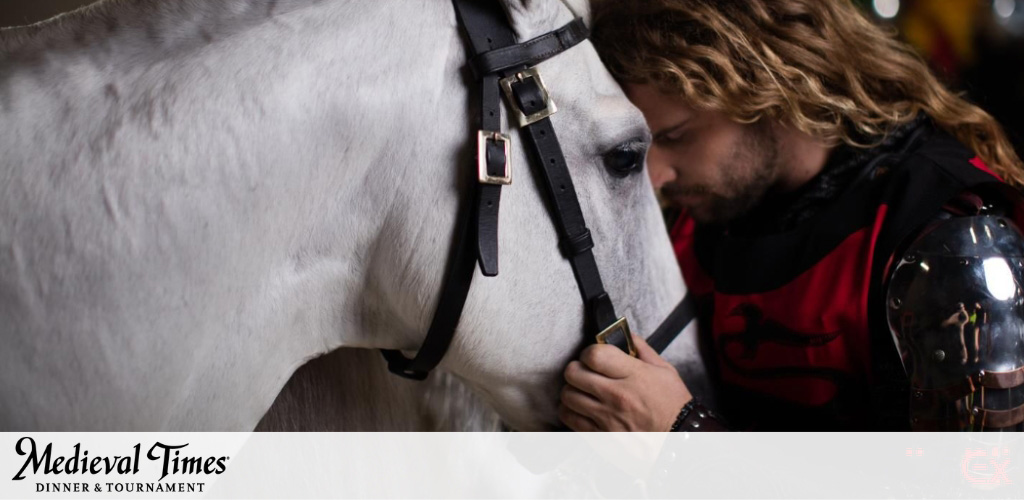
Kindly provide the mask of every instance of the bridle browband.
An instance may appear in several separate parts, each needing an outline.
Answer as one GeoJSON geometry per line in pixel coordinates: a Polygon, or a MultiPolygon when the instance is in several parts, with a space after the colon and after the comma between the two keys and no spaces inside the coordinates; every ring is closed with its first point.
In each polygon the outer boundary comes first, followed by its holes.
{"type": "MultiPolygon", "coordinates": [[[[557,110],[535,65],[567,50],[587,39],[590,31],[579,18],[558,29],[518,45],[507,17],[498,2],[493,0],[453,0],[458,21],[467,36],[472,54],[470,65],[480,85],[482,106],[476,141],[474,196],[460,207],[454,243],[450,253],[440,300],[423,345],[412,360],[396,350],[382,350],[390,371],[407,378],[422,380],[438,365],[449,347],[467,298],[477,262],[483,275],[489,277],[498,276],[498,213],[502,186],[511,184],[510,137],[501,132],[501,93],[505,95],[508,107],[519,126],[536,174],[542,179],[548,207],[559,235],[561,251],[570,262],[585,306],[584,346],[594,342],[613,344],[632,356],[637,354],[626,317],[619,317],[604,287],[592,250],[594,246],[563,154],[550,119],[557,110]]],[[[648,340],[660,353],[694,316],[693,305],[687,296],[648,340]]]]}

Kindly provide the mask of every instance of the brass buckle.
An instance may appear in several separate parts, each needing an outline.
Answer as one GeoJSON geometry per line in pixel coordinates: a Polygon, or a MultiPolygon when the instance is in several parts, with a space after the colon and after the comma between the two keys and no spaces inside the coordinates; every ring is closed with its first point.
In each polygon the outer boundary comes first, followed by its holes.
{"type": "Polygon", "coordinates": [[[513,75],[500,80],[500,84],[507,99],[509,105],[517,119],[518,125],[524,127],[534,123],[550,116],[557,112],[557,107],[551,99],[546,87],[537,69],[535,67],[518,72],[513,75]],[[540,89],[542,100],[545,108],[537,112],[530,115],[526,115],[517,104],[515,98],[512,88],[512,85],[526,80],[528,78],[533,78],[540,89]]]}
{"type": "Polygon", "coordinates": [[[510,137],[508,135],[490,131],[480,130],[478,133],[478,147],[477,151],[478,177],[479,182],[484,184],[501,185],[510,185],[512,181],[510,137]],[[505,157],[504,171],[504,175],[500,176],[490,176],[487,167],[486,146],[489,139],[503,144],[505,157]]]}
{"type": "Polygon", "coordinates": [[[596,336],[597,343],[602,344],[608,344],[607,340],[610,335],[617,331],[621,331],[625,337],[629,351],[630,356],[635,357],[639,356],[637,350],[633,342],[631,332],[626,317],[621,317],[615,322],[596,336]]]}

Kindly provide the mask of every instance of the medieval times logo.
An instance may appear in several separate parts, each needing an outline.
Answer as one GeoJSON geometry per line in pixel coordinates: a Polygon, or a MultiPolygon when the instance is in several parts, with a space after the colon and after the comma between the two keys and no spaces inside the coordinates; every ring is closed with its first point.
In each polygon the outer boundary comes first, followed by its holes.
{"type": "Polygon", "coordinates": [[[121,455],[93,455],[79,443],[63,454],[54,451],[52,442],[41,449],[32,437],[23,437],[15,444],[15,452],[26,459],[12,481],[21,481],[29,478],[38,481],[34,476],[42,475],[44,480],[36,483],[36,493],[203,493],[205,482],[163,482],[168,475],[219,475],[225,473],[229,456],[214,457],[189,456],[185,450],[190,444],[171,445],[157,442],[145,449],[140,442],[121,455]],[[159,479],[155,482],[124,481],[125,477],[118,481],[109,481],[109,476],[136,476],[144,469],[155,469],[158,463],[161,468],[159,479]],[[99,477],[88,479],[82,476],[102,476],[103,480],[98,482],[99,477]],[[75,478],[74,482],[67,482],[68,478],[75,478]]]}

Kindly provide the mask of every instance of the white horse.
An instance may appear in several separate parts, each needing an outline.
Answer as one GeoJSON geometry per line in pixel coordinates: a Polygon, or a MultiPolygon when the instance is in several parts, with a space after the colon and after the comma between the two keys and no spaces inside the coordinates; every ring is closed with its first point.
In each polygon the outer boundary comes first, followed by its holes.
{"type": "MultiPolygon", "coordinates": [[[[452,5],[446,0],[105,0],[92,7],[33,26],[0,31],[0,395],[0,430],[252,430],[296,369],[308,360],[341,347],[417,350],[436,305],[470,154],[470,79],[452,5]]],[[[467,383],[514,429],[536,430],[554,427],[561,371],[581,338],[582,305],[570,267],[558,251],[557,238],[513,128],[514,185],[504,190],[501,211],[501,276],[475,279],[456,336],[441,368],[467,383]]],[[[538,66],[560,110],[553,118],[595,241],[597,259],[611,297],[637,331],[651,332],[685,290],[646,175],[612,178],[602,165],[602,155],[620,144],[647,137],[643,121],[585,43],[538,66]]],[[[586,9],[556,0],[503,0],[520,41],[557,29],[586,9]]],[[[676,341],[671,358],[680,363],[693,344],[676,341]]]]}
{"type": "Polygon", "coordinates": [[[501,431],[504,423],[492,408],[456,377],[440,369],[434,371],[426,381],[413,381],[390,374],[380,353],[365,349],[340,349],[309,362],[294,373],[255,430],[262,431],[501,431]]]}

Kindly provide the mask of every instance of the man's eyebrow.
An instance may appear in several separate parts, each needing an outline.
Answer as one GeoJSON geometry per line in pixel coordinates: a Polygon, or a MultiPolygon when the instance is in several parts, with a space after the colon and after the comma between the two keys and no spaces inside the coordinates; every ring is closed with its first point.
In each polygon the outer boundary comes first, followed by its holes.
{"type": "Polygon", "coordinates": [[[675,124],[662,129],[653,133],[652,136],[654,141],[662,140],[667,135],[673,132],[686,125],[690,120],[690,118],[687,118],[675,124]]]}

